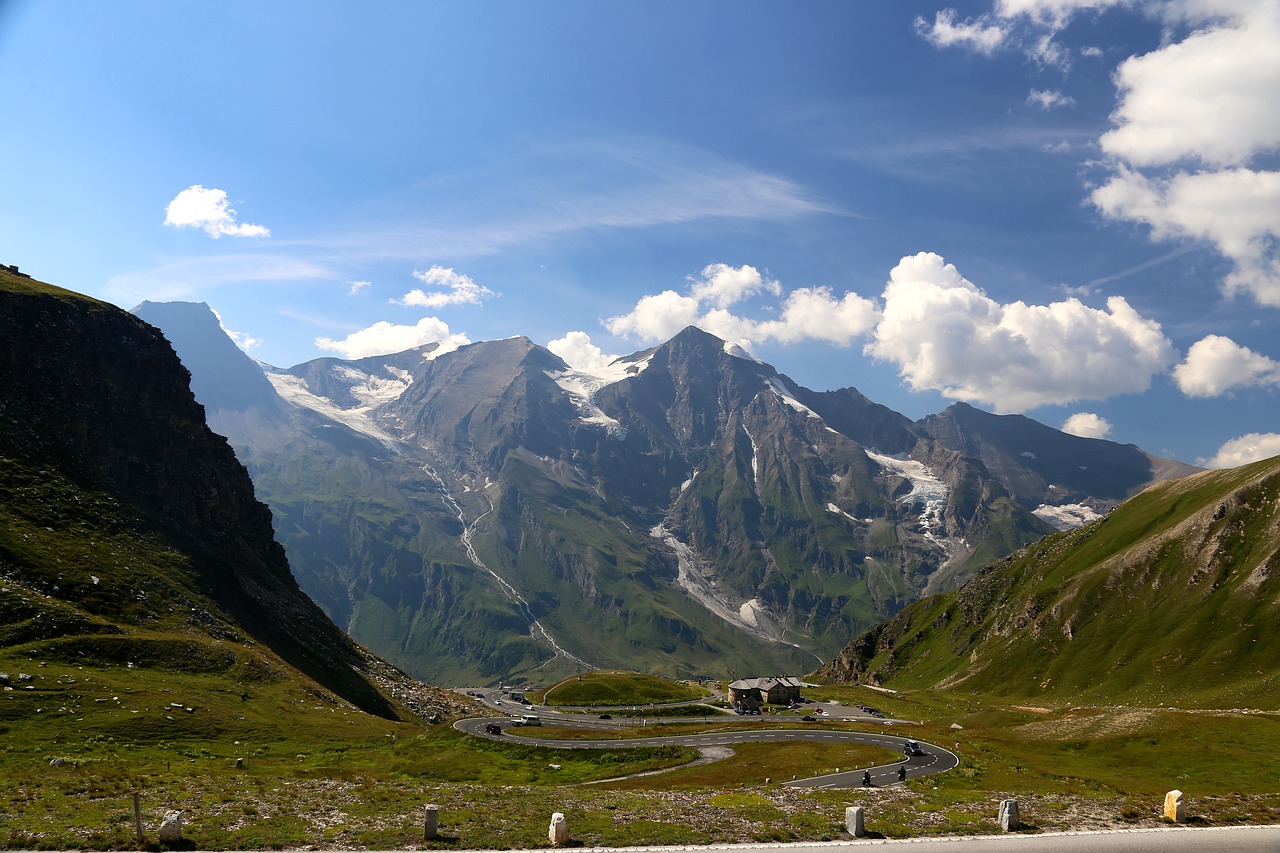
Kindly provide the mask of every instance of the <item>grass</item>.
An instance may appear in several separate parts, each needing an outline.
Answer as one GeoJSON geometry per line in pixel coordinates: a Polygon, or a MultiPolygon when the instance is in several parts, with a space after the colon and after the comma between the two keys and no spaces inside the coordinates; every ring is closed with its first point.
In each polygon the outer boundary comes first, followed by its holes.
{"type": "MultiPolygon", "coordinates": [[[[1280,647],[1273,640],[1280,613],[1276,606],[1280,582],[1273,568],[1280,481],[1280,463],[1271,460],[1228,471],[1216,471],[1155,486],[1086,528],[1052,535],[985,571],[958,592],[925,599],[858,640],[860,656],[855,665],[870,678],[917,691],[943,683],[1014,702],[1226,708],[1275,708],[1280,698],[1280,647]]],[[[851,677],[830,667],[823,672],[833,679],[851,677]]]]}
{"type": "Polygon", "coordinates": [[[532,695],[542,704],[560,707],[621,706],[633,706],[691,701],[709,698],[712,694],[707,690],[682,682],[642,673],[619,671],[594,671],[569,678],[543,691],[534,691],[532,695]]]}
{"type": "MultiPolygon", "coordinates": [[[[224,673],[181,674],[160,670],[43,661],[9,653],[0,663],[18,689],[0,692],[0,848],[133,849],[132,793],[140,792],[148,841],[153,847],[159,818],[170,807],[184,811],[187,839],[200,849],[273,849],[311,845],[376,849],[541,846],[552,811],[566,813],[574,840],[586,845],[677,844],[840,839],[845,806],[864,805],[869,832],[890,837],[994,832],[999,799],[1017,796],[1026,822],[1041,829],[1157,825],[1164,792],[1175,787],[1187,792],[1189,816],[1204,824],[1280,822],[1280,778],[1260,756],[1280,746],[1280,717],[1273,714],[1216,714],[1137,708],[1049,708],[1039,711],[991,703],[969,694],[916,691],[891,695],[849,686],[820,687],[815,697],[876,706],[891,716],[925,720],[925,725],[890,729],[946,746],[960,742],[961,768],[899,788],[832,792],[793,790],[779,784],[793,777],[881,763],[897,754],[865,746],[743,744],[721,761],[689,766],[690,750],[561,750],[466,737],[449,727],[390,722],[319,700],[289,680],[255,682],[246,699],[231,689],[224,673]],[[422,806],[428,802],[440,805],[442,840],[421,842],[422,806]],[[15,680],[20,671],[33,675],[30,692],[15,680]],[[658,775],[633,775],[664,767],[677,768],[658,775]]],[[[623,735],[787,725],[781,719],[635,727],[623,735]]]]}

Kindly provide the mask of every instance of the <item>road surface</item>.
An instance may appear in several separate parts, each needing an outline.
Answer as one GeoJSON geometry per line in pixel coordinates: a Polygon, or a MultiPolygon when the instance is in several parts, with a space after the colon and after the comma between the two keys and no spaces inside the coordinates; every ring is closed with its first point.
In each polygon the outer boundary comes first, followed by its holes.
{"type": "MultiPolygon", "coordinates": [[[[902,754],[907,738],[878,732],[872,733],[831,730],[809,722],[810,728],[756,730],[624,739],[594,740],[558,739],[539,729],[558,726],[610,730],[633,726],[635,721],[622,723],[575,716],[547,715],[539,714],[543,727],[515,726],[508,718],[474,718],[458,721],[453,727],[470,735],[498,740],[508,739],[527,744],[563,749],[626,748],[671,745],[698,748],[706,748],[747,743],[770,743],[794,741],[814,741],[834,744],[853,743],[876,746],[902,754]],[[502,736],[485,733],[485,725],[497,723],[504,728],[502,736]]],[[[935,745],[919,742],[923,754],[867,768],[862,768],[787,782],[787,786],[823,788],[853,788],[863,786],[864,773],[869,773],[874,788],[900,783],[899,768],[904,768],[907,779],[943,772],[959,765],[959,759],[952,751],[935,745]]]]}

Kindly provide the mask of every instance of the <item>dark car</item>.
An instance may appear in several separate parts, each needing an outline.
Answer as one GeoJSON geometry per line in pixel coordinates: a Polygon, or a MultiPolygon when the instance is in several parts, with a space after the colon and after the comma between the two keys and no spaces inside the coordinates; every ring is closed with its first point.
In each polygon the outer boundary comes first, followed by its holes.
{"type": "Polygon", "coordinates": [[[801,719],[806,722],[815,722],[816,718],[811,715],[804,715],[801,719]]]}
{"type": "Polygon", "coordinates": [[[924,755],[924,753],[916,740],[907,740],[903,746],[904,755],[909,756],[917,756],[924,755]]]}
{"type": "Polygon", "coordinates": [[[502,734],[502,729],[500,725],[493,723],[485,724],[485,732],[492,735],[498,735],[502,734]]]}

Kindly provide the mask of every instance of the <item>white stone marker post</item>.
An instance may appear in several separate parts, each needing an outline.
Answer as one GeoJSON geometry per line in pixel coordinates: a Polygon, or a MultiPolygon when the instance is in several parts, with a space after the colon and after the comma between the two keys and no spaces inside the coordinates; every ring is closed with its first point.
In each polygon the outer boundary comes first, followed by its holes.
{"type": "Polygon", "coordinates": [[[1009,832],[1015,831],[1022,827],[1019,817],[1018,801],[1015,799],[1006,799],[1001,802],[1000,806],[998,819],[1001,827],[1004,831],[1009,832]]]}
{"type": "Polygon", "coordinates": [[[426,804],[424,814],[424,821],[423,840],[433,840],[437,838],[438,826],[438,804],[426,804]]]}
{"type": "Polygon", "coordinates": [[[565,817],[563,813],[553,813],[548,832],[548,839],[554,845],[561,845],[569,842],[569,834],[565,817]]]}
{"type": "Polygon", "coordinates": [[[1167,792],[1164,803],[1164,817],[1176,823],[1183,823],[1185,818],[1183,792],[1177,789],[1167,792]]]}
{"type": "Polygon", "coordinates": [[[864,815],[863,807],[859,806],[855,807],[846,807],[845,813],[846,821],[846,828],[850,835],[856,838],[865,836],[864,815]]]}
{"type": "Polygon", "coordinates": [[[160,844],[173,846],[182,843],[182,811],[170,810],[165,813],[158,831],[158,839],[160,844]]]}

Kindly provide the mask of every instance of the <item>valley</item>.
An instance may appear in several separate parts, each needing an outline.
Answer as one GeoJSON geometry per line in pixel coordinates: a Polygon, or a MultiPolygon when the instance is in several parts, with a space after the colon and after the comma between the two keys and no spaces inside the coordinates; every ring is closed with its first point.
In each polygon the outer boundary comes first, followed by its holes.
{"type": "MultiPolygon", "coordinates": [[[[981,453],[950,449],[895,418],[858,426],[840,401],[760,378],[759,370],[698,332],[673,343],[715,357],[720,392],[751,387],[750,403],[720,417],[685,406],[680,416],[612,417],[663,463],[611,479],[613,437],[575,434],[563,455],[536,417],[489,421],[483,430],[522,433],[481,453],[472,418],[445,419],[470,450],[449,470],[435,465],[442,427],[409,407],[386,412],[436,437],[415,446],[281,406],[261,370],[246,373],[241,423],[289,450],[272,465],[293,491],[268,477],[254,484],[231,444],[210,427],[167,340],[137,317],[66,290],[0,273],[0,776],[0,846],[12,849],[136,849],[131,799],[138,794],[149,839],[164,811],[183,811],[187,843],[199,849],[536,847],[554,810],[570,815],[575,840],[601,846],[841,839],[845,807],[863,805],[871,831],[886,838],[995,833],[998,802],[1017,797],[1028,832],[1160,825],[1163,793],[1184,790],[1191,826],[1280,823],[1280,781],[1267,757],[1280,747],[1280,665],[1276,645],[1280,459],[1153,482],[1094,521],[1013,547],[1013,532],[1042,502],[1035,469],[1007,464],[1010,425],[1047,472],[1060,433],[957,409],[950,414],[953,445],[985,424],[981,453]],[[596,716],[562,739],[692,737],[700,740],[569,749],[459,731],[495,715],[476,700],[499,679],[552,708],[586,704],[596,716]],[[765,707],[760,715],[689,718],[666,702],[715,702],[734,672],[804,674],[806,704],[765,707]],[[306,593],[277,534],[325,570],[312,579],[343,622],[402,652],[434,649],[465,690],[435,688],[354,642],[306,593]],[[900,610],[848,635],[820,667],[809,642],[833,577],[865,597],[844,602],[852,611],[899,594],[900,610]],[[892,778],[904,736],[959,759],[947,772],[892,778]],[[725,614],[689,597],[677,561],[652,550],[658,525],[688,549],[684,570],[725,614]],[[875,768],[871,787],[799,789],[787,783],[875,768]],[[923,599],[925,579],[968,552],[954,589],[923,599]],[[697,465],[657,439],[662,430],[700,435],[697,465]],[[443,839],[421,842],[422,806],[441,806],[443,839]],[[614,648],[633,648],[634,666],[600,667],[614,648]],[[880,436],[870,450],[826,422],[880,436]],[[845,569],[897,553],[893,567],[840,574],[845,569]],[[665,493],[660,526],[641,498],[665,493]],[[824,461],[811,471],[788,467],[809,452],[824,461]],[[788,562],[800,554],[818,555],[806,573],[788,562]],[[755,530],[750,548],[730,532],[755,530]],[[708,675],[677,681],[661,670],[708,675]]],[[[1133,487],[1141,454],[1104,443],[1095,448],[1110,464],[1098,495],[1133,487]]],[[[509,369],[491,353],[474,363],[430,362],[455,371],[434,395],[476,381],[473,371],[509,369]]],[[[592,399],[604,412],[633,413],[653,404],[607,384],[592,399]]],[[[639,377],[672,376],[673,353],[657,349],[639,377]]],[[[1059,488],[1074,505],[1101,502],[1064,474],[1059,488]]],[[[541,367],[546,355],[519,340],[502,346],[541,367]]],[[[308,367],[315,388],[354,367],[308,367]]]]}

